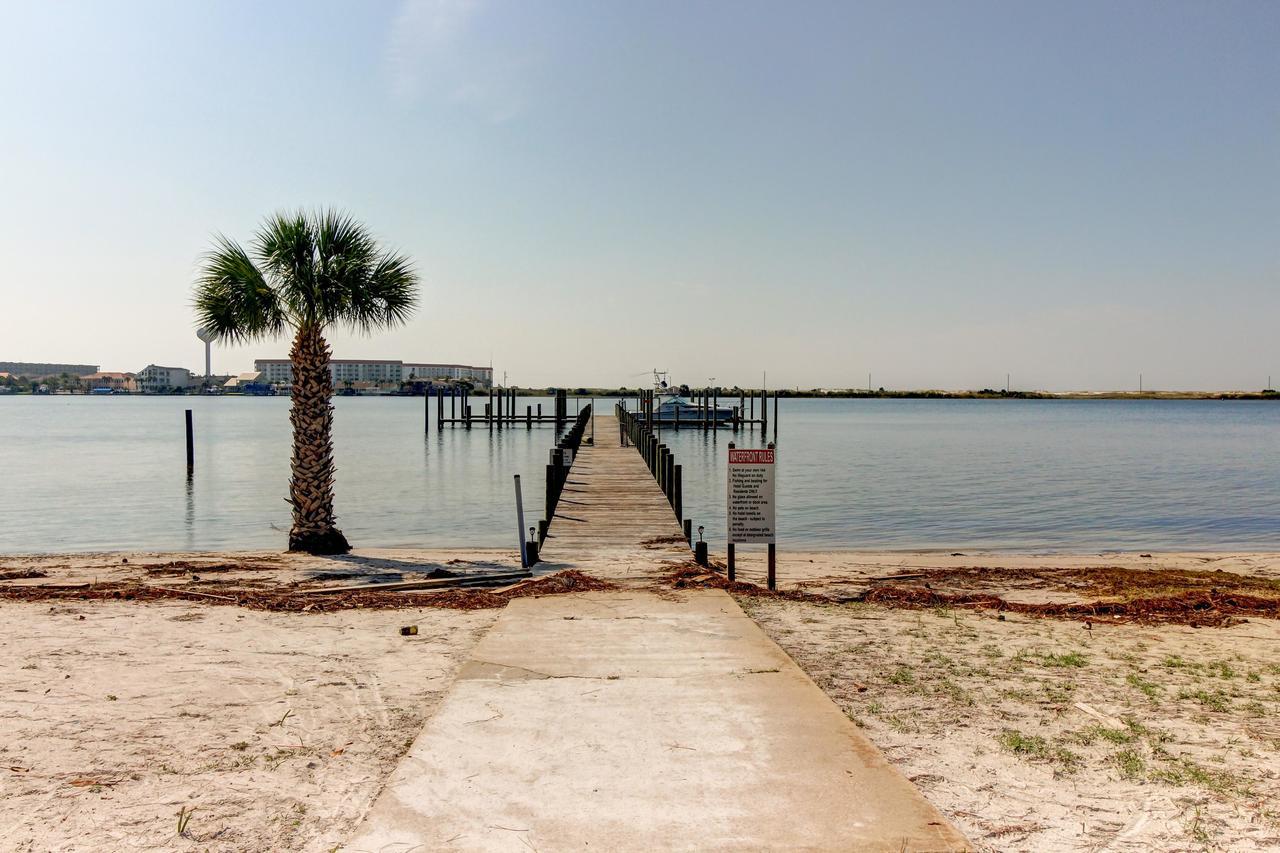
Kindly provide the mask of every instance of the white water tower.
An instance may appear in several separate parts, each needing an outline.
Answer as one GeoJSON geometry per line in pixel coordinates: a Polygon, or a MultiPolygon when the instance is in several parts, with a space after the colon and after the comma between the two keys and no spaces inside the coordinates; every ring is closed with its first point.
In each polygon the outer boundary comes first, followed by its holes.
{"type": "Polygon", "coordinates": [[[215,332],[202,327],[197,329],[196,334],[198,338],[205,344],[205,378],[208,379],[211,375],[211,344],[220,336],[215,332]]]}

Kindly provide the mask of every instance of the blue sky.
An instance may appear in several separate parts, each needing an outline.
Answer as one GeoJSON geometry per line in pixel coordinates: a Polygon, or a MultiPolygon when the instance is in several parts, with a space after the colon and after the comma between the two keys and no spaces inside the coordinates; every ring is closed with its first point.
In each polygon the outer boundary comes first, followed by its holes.
{"type": "MultiPolygon", "coordinates": [[[[634,384],[654,366],[685,382],[756,383],[767,369],[771,386],[862,386],[964,388],[1000,385],[1009,371],[1016,387],[1062,389],[1148,387],[1255,388],[1280,371],[1280,51],[1280,3],[1045,3],[471,2],[427,0],[401,3],[3,3],[0,31],[0,359],[83,361],[134,371],[151,362],[200,366],[188,300],[195,266],[216,230],[246,241],[263,215],[284,207],[331,205],[346,208],[416,260],[425,282],[421,309],[406,329],[369,339],[334,333],[336,355],[488,363],[523,384],[634,384]]],[[[215,351],[215,370],[233,373],[288,350],[286,341],[215,351]]]]}

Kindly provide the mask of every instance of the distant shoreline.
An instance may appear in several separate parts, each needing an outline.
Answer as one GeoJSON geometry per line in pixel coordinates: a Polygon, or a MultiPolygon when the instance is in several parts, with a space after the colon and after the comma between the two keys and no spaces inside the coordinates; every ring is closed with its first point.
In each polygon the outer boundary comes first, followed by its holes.
{"type": "MultiPolygon", "coordinates": [[[[1260,391],[1082,391],[1060,392],[1038,391],[998,391],[987,389],[971,391],[919,390],[811,390],[778,389],[767,391],[768,395],[788,399],[924,399],[955,400],[1259,400],[1280,401],[1280,393],[1272,389],[1260,391]]],[[[219,394],[182,393],[172,394],[114,393],[109,395],[80,392],[50,394],[27,391],[0,392],[0,399],[7,397],[123,396],[132,397],[220,397],[226,398],[280,396],[287,398],[289,394],[267,395],[225,393],[219,394]]],[[[569,397],[631,398],[640,393],[638,389],[569,388],[569,397]]],[[[423,393],[335,393],[334,397],[423,397],[423,393]]],[[[540,388],[534,389],[511,387],[518,397],[553,397],[554,389],[540,388]]],[[[717,395],[721,402],[729,403],[742,393],[737,389],[721,388],[717,395]]],[[[471,392],[471,398],[484,399],[488,397],[488,391],[477,389],[471,392]]],[[[668,394],[689,397],[696,395],[697,389],[683,395],[673,389],[668,394]]],[[[758,398],[759,390],[749,389],[746,393],[758,398]]]]}

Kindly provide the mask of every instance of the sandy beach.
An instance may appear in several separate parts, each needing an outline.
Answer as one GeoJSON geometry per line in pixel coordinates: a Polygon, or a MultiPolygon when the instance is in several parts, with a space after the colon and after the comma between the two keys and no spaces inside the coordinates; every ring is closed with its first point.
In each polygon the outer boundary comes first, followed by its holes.
{"type": "MultiPolygon", "coordinates": [[[[263,594],[372,579],[401,580],[435,571],[511,570],[516,562],[502,551],[366,551],[336,560],[273,553],[52,555],[0,557],[0,612],[8,626],[0,647],[9,665],[0,673],[0,716],[5,722],[0,799],[0,846],[17,850],[330,850],[358,823],[452,678],[457,665],[506,603],[488,593],[389,608],[384,604],[282,612],[260,604],[263,594]],[[23,601],[14,588],[62,586],[54,598],[23,601]],[[153,600],[137,591],[148,585],[187,595],[153,600]],[[90,587],[113,590],[108,599],[83,598],[90,587]],[[417,636],[400,636],[402,625],[417,625],[417,636]]],[[[1102,618],[1043,617],[992,608],[915,607],[866,603],[868,589],[921,582],[938,591],[987,590],[1011,602],[1062,602],[1090,598],[1091,569],[1120,569],[1159,584],[1197,576],[1263,585],[1280,582],[1280,554],[1053,555],[782,553],[779,566],[781,595],[738,594],[740,603],[932,801],[983,850],[1113,850],[1272,849],[1280,843],[1280,727],[1280,621],[1231,617],[1219,628],[1102,618]]],[[[620,554],[576,567],[591,576],[661,588],[672,579],[654,571],[636,577],[637,558],[620,554]]],[[[740,554],[740,579],[762,580],[762,554],[740,554]]],[[[699,573],[663,542],[665,568],[697,578],[699,573]]]]}

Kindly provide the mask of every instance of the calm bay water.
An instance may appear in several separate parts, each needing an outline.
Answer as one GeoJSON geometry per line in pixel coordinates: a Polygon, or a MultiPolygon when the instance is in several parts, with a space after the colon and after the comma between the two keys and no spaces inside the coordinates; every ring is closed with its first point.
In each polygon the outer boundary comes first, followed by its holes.
{"type": "MultiPolygon", "coordinates": [[[[1280,550],[1280,404],[1240,401],[1074,401],[782,400],[779,438],[779,525],[783,548],[988,548],[1016,550],[1280,550]]],[[[0,397],[0,553],[130,549],[230,549],[283,547],[289,525],[287,494],[290,436],[287,398],[50,397],[0,397]],[[194,409],[197,466],[192,482],[186,478],[183,409],[194,409]]],[[[522,474],[529,520],[540,516],[543,471],[554,437],[551,428],[423,432],[422,398],[337,398],[336,405],[337,508],[340,526],[357,547],[515,546],[513,474],[522,474]]],[[[728,441],[759,447],[760,432],[663,432],[684,468],[686,511],[715,543],[723,540],[724,465],[728,441]]],[[[551,398],[530,398],[527,402],[551,412],[551,398]]],[[[598,411],[611,411],[613,401],[601,399],[598,411]]]]}

